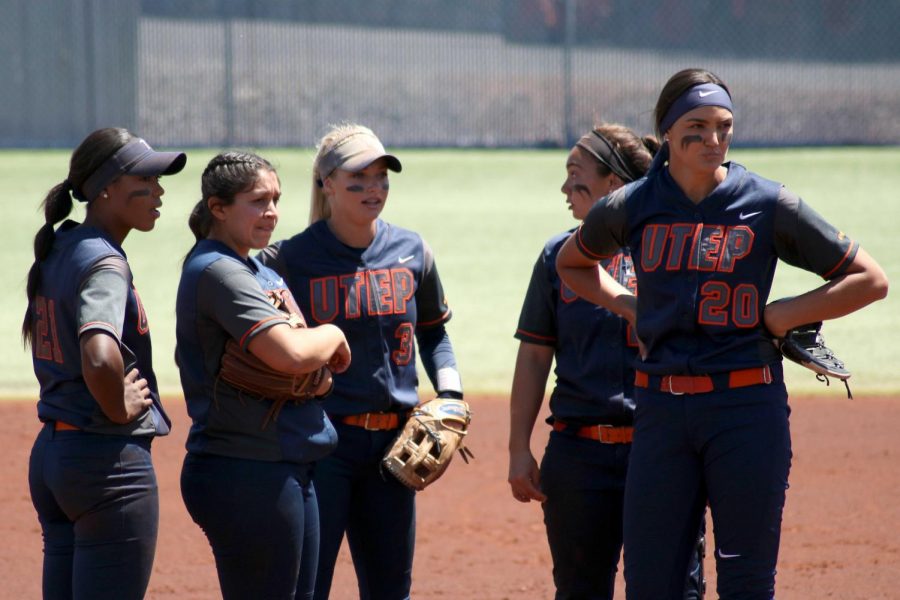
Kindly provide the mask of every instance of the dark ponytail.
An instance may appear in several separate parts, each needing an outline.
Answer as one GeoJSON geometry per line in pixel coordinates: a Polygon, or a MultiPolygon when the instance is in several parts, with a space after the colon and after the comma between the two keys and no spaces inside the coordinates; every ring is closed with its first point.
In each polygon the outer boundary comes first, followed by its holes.
{"type": "Polygon", "coordinates": [[[86,201],[81,192],[81,186],[107,159],[134,137],[128,130],[118,128],[106,128],[95,131],[85,138],[72,154],[68,177],[49,191],[41,204],[46,222],[38,231],[34,239],[34,254],[35,260],[28,272],[26,287],[26,294],[28,303],[22,326],[23,343],[27,346],[32,343],[34,318],[31,308],[34,300],[40,291],[41,263],[50,255],[55,238],[55,225],[64,219],[71,213],[73,206],[73,195],[80,200],[86,201]]]}
{"type": "Polygon", "coordinates": [[[267,160],[253,153],[231,151],[218,154],[212,158],[201,175],[201,199],[194,207],[188,219],[188,225],[195,237],[195,243],[185,258],[189,256],[198,242],[209,237],[214,221],[209,205],[210,198],[215,197],[225,206],[233,203],[237,194],[250,188],[257,182],[260,170],[275,172],[273,165],[267,160]]]}

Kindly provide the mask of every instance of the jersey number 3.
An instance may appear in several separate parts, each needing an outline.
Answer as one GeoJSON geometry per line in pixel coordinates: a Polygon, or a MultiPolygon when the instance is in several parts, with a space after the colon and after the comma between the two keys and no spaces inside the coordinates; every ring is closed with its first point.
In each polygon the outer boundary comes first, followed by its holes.
{"type": "Polygon", "coordinates": [[[52,360],[60,365],[64,362],[57,332],[54,304],[54,300],[40,296],[36,296],[34,302],[35,315],[37,319],[35,325],[34,351],[36,358],[44,360],[52,360]]]}
{"type": "Polygon", "coordinates": [[[412,324],[408,322],[404,322],[399,325],[395,331],[394,337],[399,340],[399,347],[391,353],[391,357],[395,364],[403,366],[409,364],[413,357],[413,343],[414,329],[412,324]]]}

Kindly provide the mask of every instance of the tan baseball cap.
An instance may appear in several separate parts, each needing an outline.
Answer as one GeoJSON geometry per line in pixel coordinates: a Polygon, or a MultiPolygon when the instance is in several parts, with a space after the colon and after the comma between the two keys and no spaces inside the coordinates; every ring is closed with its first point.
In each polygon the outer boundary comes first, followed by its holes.
{"type": "Polygon", "coordinates": [[[400,162],[394,155],[388,154],[380,141],[375,134],[369,131],[357,131],[340,140],[324,155],[320,159],[318,165],[318,173],[321,180],[327,177],[336,169],[342,169],[347,171],[356,172],[364,169],[380,158],[386,158],[388,169],[397,172],[401,172],[402,166],[400,162]]]}

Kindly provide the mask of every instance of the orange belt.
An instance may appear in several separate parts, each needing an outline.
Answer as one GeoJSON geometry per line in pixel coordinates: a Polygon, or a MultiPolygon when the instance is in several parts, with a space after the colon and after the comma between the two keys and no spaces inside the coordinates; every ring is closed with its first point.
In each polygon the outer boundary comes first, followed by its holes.
{"type": "Polygon", "coordinates": [[[636,370],[635,379],[635,387],[656,389],[676,395],[687,394],[707,393],[716,390],[745,387],[751,385],[772,383],[773,379],[769,366],[764,366],[711,375],[686,376],[678,375],[652,375],[636,370]]]}
{"type": "Polygon", "coordinates": [[[54,421],[54,431],[80,431],[82,428],[60,421],[54,421]]]}
{"type": "Polygon", "coordinates": [[[392,412],[385,413],[378,412],[374,413],[367,413],[338,417],[340,422],[346,424],[361,427],[367,430],[390,430],[399,428],[401,424],[401,417],[400,413],[392,412]]]}
{"type": "Polygon", "coordinates": [[[626,444],[632,442],[634,428],[630,426],[626,426],[616,427],[608,425],[601,425],[583,426],[581,427],[571,426],[556,419],[553,424],[554,431],[568,431],[572,432],[579,437],[587,438],[607,444],[626,444]]]}

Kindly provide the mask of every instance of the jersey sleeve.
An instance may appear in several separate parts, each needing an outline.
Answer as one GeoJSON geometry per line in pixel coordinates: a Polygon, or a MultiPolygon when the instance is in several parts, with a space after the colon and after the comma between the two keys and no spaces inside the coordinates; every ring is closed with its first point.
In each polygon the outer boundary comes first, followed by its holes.
{"type": "Polygon", "coordinates": [[[626,245],[626,234],[627,218],[625,202],[627,198],[627,191],[631,186],[626,186],[615,191],[600,200],[593,206],[582,224],[575,232],[575,239],[577,247],[586,257],[598,261],[612,256],[617,253],[620,248],[626,245]]]}
{"type": "Polygon", "coordinates": [[[284,315],[269,302],[259,283],[249,269],[232,260],[218,260],[210,265],[204,273],[198,288],[198,306],[201,312],[216,322],[245,350],[255,335],[269,327],[286,322],[284,315]]]}
{"type": "Polygon", "coordinates": [[[131,278],[130,270],[124,258],[115,255],[102,259],[93,265],[80,286],[76,306],[76,320],[79,336],[86,331],[98,329],[107,332],[117,340],[121,340],[124,323],[126,307],[131,278]]]}
{"type": "Polygon", "coordinates": [[[519,318],[515,337],[521,341],[542,345],[555,346],[557,339],[557,328],[554,290],[549,277],[547,252],[542,252],[534,265],[519,318]]]}
{"type": "Polygon", "coordinates": [[[775,221],[775,244],[778,257],[789,264],[815,273],[828,280],[843,274],[854,259],[859,247],[857,243],[827,222],[798,196],[782,187],[777,203],[775,221]]]}
{"type": "Polygon", "coordinates": [[[259,252],[255,258],[267,267],[271,269],[281,276],[286,278],[287,268],[284,258],[284,253],[280,250],[284,241],[279,241],[267,247],[259,252]]]}
{"type": "Polygon", "coordinates": [[[417,327],[432,327],[449,321],[452,315],[448,305],[435,262],[432,249],[423,240],[423,250],[424,262],[422,278],[416,291],[417,327]]]}

